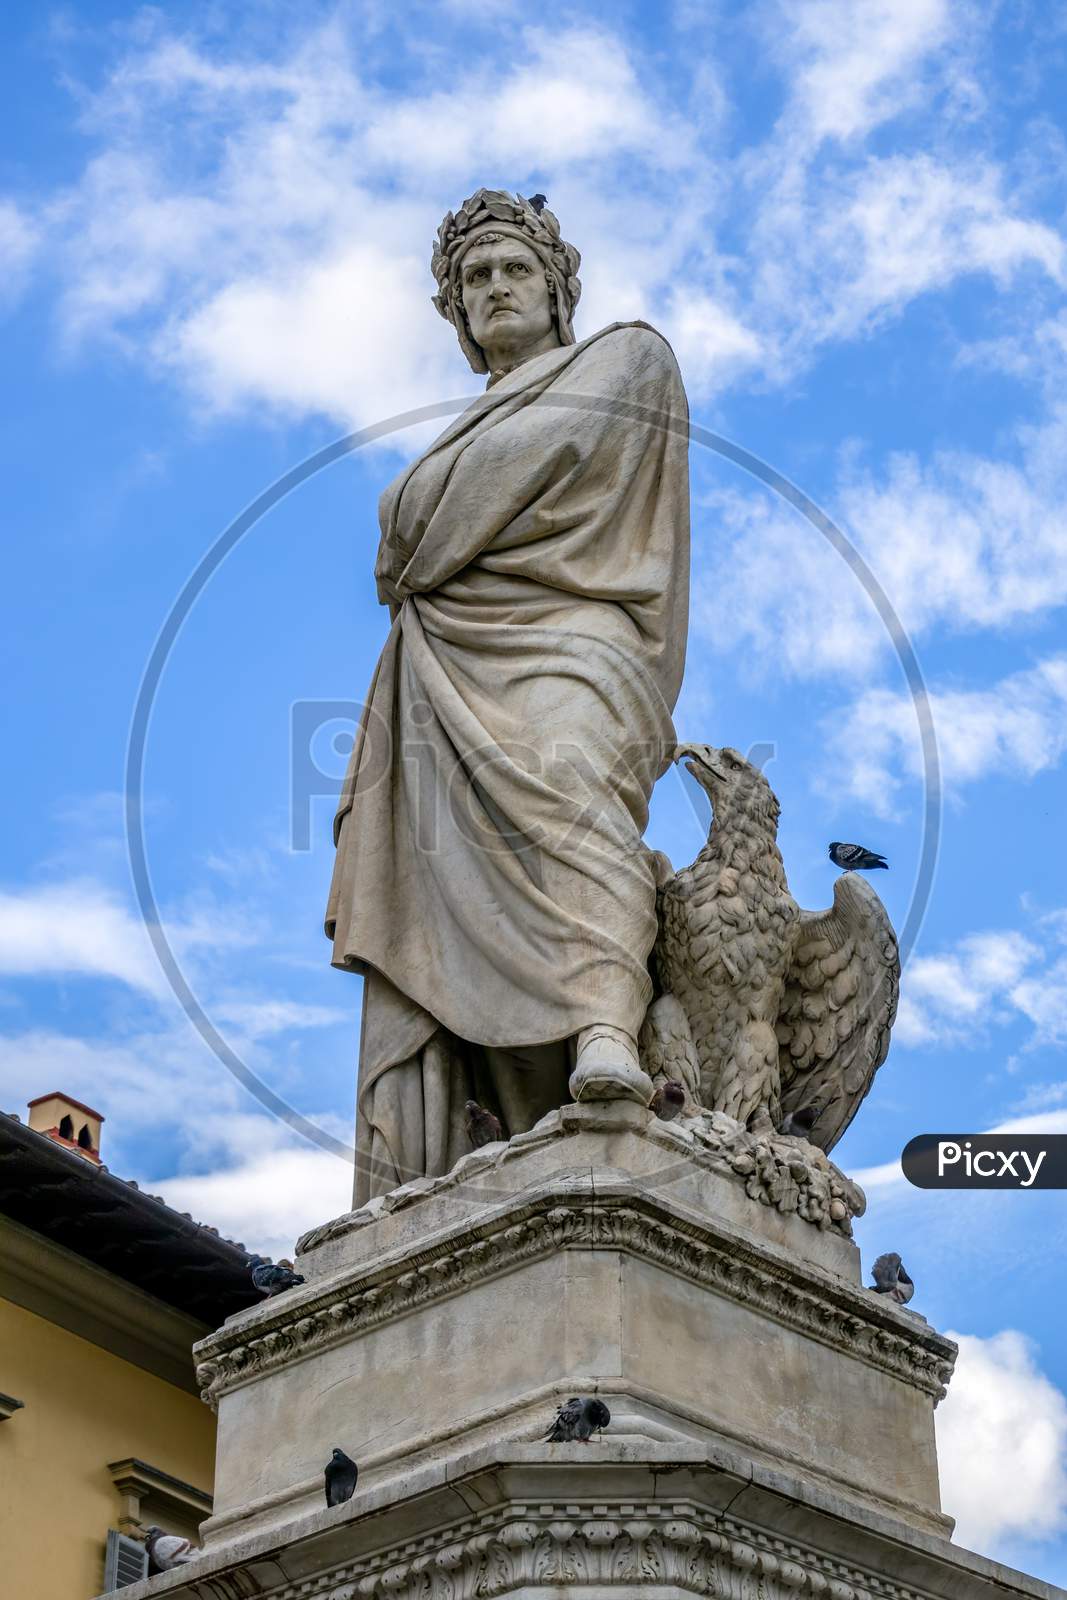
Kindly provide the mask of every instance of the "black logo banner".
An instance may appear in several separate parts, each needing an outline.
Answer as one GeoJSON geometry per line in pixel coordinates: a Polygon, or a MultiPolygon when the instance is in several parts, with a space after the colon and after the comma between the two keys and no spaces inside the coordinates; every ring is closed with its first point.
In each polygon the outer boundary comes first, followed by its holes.
{"type": "Polygon", "coordinates": [[[919,1135],[907,1144],[900,1159],[904,1175],[913,1185],[926,1189],[1044,1189],[1067,1188],[1067,1134],[990,1134],[942,1133],[919,1135]]]}

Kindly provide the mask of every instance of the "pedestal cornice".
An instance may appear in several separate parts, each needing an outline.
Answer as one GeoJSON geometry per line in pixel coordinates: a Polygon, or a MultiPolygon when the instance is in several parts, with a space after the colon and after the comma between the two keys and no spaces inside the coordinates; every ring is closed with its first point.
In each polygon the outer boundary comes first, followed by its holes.
{"type": "Polygon", "coordinates": [[[696,1216],[614,1173],[572,1180],[564,1197],[558,1183],[394,1254],[390,1258],[287,1294],[282,1300],[240,1315],[195,1348],[203,1398],[213,1404],[227,1391],[285,1365],[554,1252],[571,1250],[616,1251],[642,1258],[758,1312],[940,1399],[952,1371],[957,1347],[917,1317],[874,1295],[709,1218],[696,1216]]]}
{"type": "Polygon", "coordinates": [[[182,1570],[128,1590],[130,1600],[167,1596],[167,1600],[490,1600],[511,1594],[525,1600],[613,1600],[631,1595],[667,1600],[691,1593],[743,1600],[1064,1600],[1064,1592],[875,1513],[864,1512],[801,1479],[763,1469],[725,1451],[651,1447],[640,1462],[606,1441],[589,1447],[565,1446],[549,1464],[534,1445],[481,1450],[449,1467],[415,1474],[400,1502],[393,1493],[370,1494],[267,1535],[251,1536],[182,1570]]]}

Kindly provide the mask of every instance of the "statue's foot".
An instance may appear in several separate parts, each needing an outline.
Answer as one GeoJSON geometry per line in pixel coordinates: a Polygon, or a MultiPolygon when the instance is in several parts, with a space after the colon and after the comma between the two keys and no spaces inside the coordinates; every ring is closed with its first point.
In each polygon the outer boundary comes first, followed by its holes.
{"type": "Polygon", "coordinates": [[[623,1030],[607,1025],[597,1024],[585,1029],[578,1035],[576,1065],[569,1082],[570,1091],[575,1101],[608,1100],[633,1100],[647,1107],[653,1092],[653,1083],[640,1065],[636,1040],[623,1030]]]}

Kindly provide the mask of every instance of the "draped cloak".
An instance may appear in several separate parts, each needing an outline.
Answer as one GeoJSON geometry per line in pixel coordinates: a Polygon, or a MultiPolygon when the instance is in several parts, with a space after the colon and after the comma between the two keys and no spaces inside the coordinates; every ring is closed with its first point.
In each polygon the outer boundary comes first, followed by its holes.
{"type": "Polygon", "coordinates": [[[689,575],[688,416],[684,391],[670,345],[645,324],[615,324],[581,343],[537,355],[507,375],[468,408],[381,496],[377,581],[394,619],[370,688],[335,824],[337,854],[326,921],[335,965],[364,974],[365,984],[357,1110],[357,1204],[417,1175],[445,1173],[465,1149],[463,1101],[470,1093],[497,1111],[512,1135],[566,1097],[566,1042],[591,1023],[608,1023],[636,1036],[651,994],[646,962],[656,933],[654,874],[642,837],[652,785],[669,762],[675,738],[671,717],[684,665],[689,575]]]}

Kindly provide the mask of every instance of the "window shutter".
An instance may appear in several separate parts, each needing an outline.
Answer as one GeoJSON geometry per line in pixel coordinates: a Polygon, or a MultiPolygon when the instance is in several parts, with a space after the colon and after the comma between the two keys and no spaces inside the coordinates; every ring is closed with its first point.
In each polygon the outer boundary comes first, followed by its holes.
{"type": "Polygon", "coordinates": [[[126,1536],[113,1528],[107,1531],[104,1590],[109,1593],[140,1581],[148,1575],[148,1555],[142,1542],[126,1536]]]}

